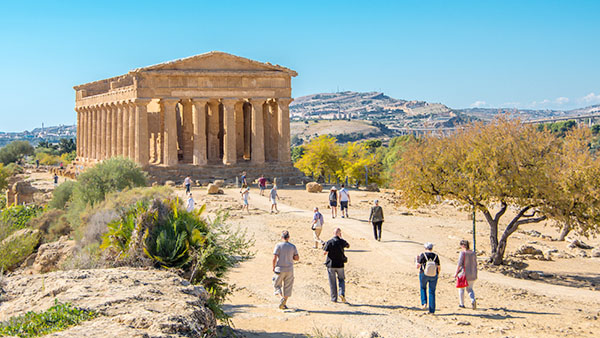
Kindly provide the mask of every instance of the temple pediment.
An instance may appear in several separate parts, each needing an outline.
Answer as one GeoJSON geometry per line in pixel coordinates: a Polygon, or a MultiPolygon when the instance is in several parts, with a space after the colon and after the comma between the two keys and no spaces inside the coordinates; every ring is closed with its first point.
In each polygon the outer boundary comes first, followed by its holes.
{"type": "Polygon", "coordinates": [[[213,52],[206,53],[162,63],[133,70],[133,72],[159,71],[226,71],[224,72],[233,71],[258,71],[281,72],[291,76],[297,76],[296,72],[290,69],[281,66],[268,63],[264,63],[245,58],[222,52],[213,51],[213,52]]]}

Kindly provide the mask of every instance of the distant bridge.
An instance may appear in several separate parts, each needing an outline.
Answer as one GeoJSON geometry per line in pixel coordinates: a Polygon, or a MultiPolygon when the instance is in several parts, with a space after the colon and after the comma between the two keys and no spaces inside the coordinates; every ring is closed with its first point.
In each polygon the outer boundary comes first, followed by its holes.
{"type": "Polygon", "coordinates": [[[590,126],[596,121],[600,118],[600,109],[588,113],[590,114],[573,116],[555,117],[523,121],[524,124],[533,124],[552,123],[556,122],[573,120],[579,122],[580,124],[587,122],[590,126]]]}
{"type": "MultiPolygon", "coordinates": [[[[523,124],[535,124],[552,123],[573,120],[581,124],[587,123],[590,127],[594,124],[600,121],[600,108],[588,114],[582,115],[546,118],[523,121],[523,124]]],[[[440,128],[428,127],[414,128],[399,128],[389,127],[401,135],[407,135],[411,134],[417,136],[433,135],[436,136],[443,136],[451,134],[458,130],[462,130],[466,126],[460,126],[456,127],[446,127],[440,128]]]]}

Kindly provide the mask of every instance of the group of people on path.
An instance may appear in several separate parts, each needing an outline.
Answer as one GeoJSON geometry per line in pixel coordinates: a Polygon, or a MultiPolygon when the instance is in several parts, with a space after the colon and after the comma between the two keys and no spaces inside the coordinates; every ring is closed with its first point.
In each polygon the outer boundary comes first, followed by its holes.
{"type": "MultiPolygon", "coordinates": [[[[421,305],[431,314],[435,313],[436,305],[436,287],[441,270],[441,266],[438,254],[433,252],[433,243],[428,242],[424,245],[425,251],[416,257],[416,266],[419,271],[419,276],[421,305]]],[[[464,299],[465,289],[470,296],[471,308],[476,309],[477,305],[473,286],[477,278],[477,260],[476,253],[470,249],[470,244],[468,240],[460,240],[460,246],[461,250],[459,256],[455,274],[454,277],[457,281],[457,285],[459,296],[459,308],[465,308],[464,299]]]]}
{"type": "MultiPolygon", "coordinates": [[[[281,235],[281,241],[274,246],[272,266],[274,275],[273,279],[274,294],[280,298],[279,304],[279,308],[283,310],[287,309],[287,302],[292,293],[294,281],[294,272],[293,268],[294,262],[300,259],[296,246],[289,242],[290,236],[289,231],[284,230],[281,235]]],[[[349,247],[349,243],[342,238],[342,233],[340,228],[335,228],[333,237],[328,241],[323,244],[323,253],[325,257],[325,265],[327,269],[330,291],[330,297],[332,302],[340,301],[346,304],[345,291],[345,277],[344,266],[347,261],[344,250],[349,247]]]]}
{"type": "MultiPolygon", "coordinates": [[[[241,181],[242,186],[240,190],[241,197],[242,201],[242,213],[245,209],[249,213],[250,186],[248,185],[246,176],[246,172],[242,172],[241,181]]],[[[280,198],[277,189],[277,185],[273,183],[273,186],[269,192],[268,196],[271,203],[270,213],[279,213],[277,206],[277,202],[280,198]]],[[[264,196],[264,192],[266,189],[267,179],[262,174],[258,180],[258,185],[260,193],[259,192],[260,196],[264,196]]]]}

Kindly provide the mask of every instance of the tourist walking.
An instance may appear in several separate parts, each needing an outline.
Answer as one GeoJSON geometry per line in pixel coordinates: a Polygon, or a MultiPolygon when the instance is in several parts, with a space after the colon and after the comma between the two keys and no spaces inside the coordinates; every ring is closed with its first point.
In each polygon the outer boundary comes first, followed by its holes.
{"type": "Polygon", "coordinates": [[[293,266],[294,262],[300,260],[296,246],[289,242],[290,233],[286,230],[281,233],[281,241],[275,247],[273,253],[273,270],[274,274],[273,278],[274,294],[280,297],[279,309],[287,309],[287,299],[291,296],[294,280],[293,266]]]}
{"type": "Polygon", "coordinates": [[[54,186],[57,186],[58,184],[58,182],[59,178],[57,174],[55,173],[53,177],[54,186]]]}
{"type": "Polygon", "coordinates": [[[477,306],[473,286],[477,278],[477,260],[476,253],[470,249],[470,244],[468,240],[460,240],[460,246],[463,251],[460,252],[455,275],[455,279],[464,274],[466,278],[468,286],[459,288],[459,307],[464,308],[464,298],[465,288],[468,293],[471,301],[472,308],[476,310],[477,306]]]}
{"type": "Polygon", "coordinates": [[[243,205],[242,206],[242,213],[245,208],[249,214],[249,194],[250,190],[248,186],[245,184],[243,184],[241,189],[240,192],[242,200],[243,205]]]}
{"type": "Polygon", "coordinates": [[[247,185],[248,185],[247,182],[247,178],[246,171],[243,171],[241,175],[241,184],[242,186],[247,185]]]}
{"type": "Polygon", "coordinates": [[[379,201],[375,198],[374,204],[371,208],[369,219],[373,226],[373,229],[375,240],[381,241],[382,224],[384,221],[383,210],[381,206],[379,206],[379,201]]]}
{"type": "Polygon", "coordinates": [[[261,174],[260,178],[258,180],[258,185],[260,192],[260,196],[264,196],[264,191],[266,188],[267,179],[261,174]]]}
{"type": "Polygon", "coordinates": [[[331,209],[332,217],[333,218],[337,217],[337,211],[338,199],[337,190],[335,186],[334,186],[330,188],[329,199],[329,205],[331,209]]]}
{"type": "Polygon", "coordinates": [[[186,176],[186,178],[184,180],[185,189],[186,189],[185,193],[188,194],[191,192],[191,180],[190,176],[186,176]]]}
{"type": "Polygon", "coordinates": [[[421,304],[424,309],[428,309],[431,314],[435,313],[435,292],[439,274],[441,270],[440,260],[438,255],[432,251],[433,249],[433,244],[428,242],[425,246],[426,251],[420,254],[417,258],[417,267],[419,270],[420,292],[421,298],[421,304]],[[429,301],[428,303],[427,288],[429,289],[429,301]]]}
{"type": "Polygon", "coordinates": [[[318,207],[315,207],[313,211],[314,211],[313,219],[311,224],[311,228],[313,232],[313,237],[315,242],[315,246],[313,247],[318,248],[320,244],[322,246],[323,242],[320,238],[320,236],[324,222],[324,218],[323,216],[319,211],[318,207]]]}
{"type": "Polygon", "coordinates": [[[350,195],[348,190],[346,189],[344,184],[342,184],[339,193],[339,197],[341,212],[341,217],[344,218],[344,209],[345,211],[345,217],[348,218],[348,207],[350,204],[350,195]]]}
{"type": "Polygon", "coordinates": [[[273,186],[269,193],[269,197],[271,204],[271,211],[269,212],[273,213],[273,212],[277,213],[279,212],[277,206],[277,199],[279,199],[279,197],[277,189],[277,185],[273,185],[273,186]]]}
{"type": "Polygon", "coordinates": [[[193,198],[192,193],[189,193],[188,196],[187,202],[186,209],[188,212],[192,212],[194,210],[195,206],[195,202],[193,198]]]}
{"type": "Polygon", "coordinates": [[[340,228],[336,228],[334,231],[334,237],[325,243],[323,250],[325,251],[324,254],[327,258],[325,264],[327,268],[330,288],[330,296],[332,302],[337,302],[338,298],[338,294],[341,302],[346,303],[345,292],[345,280],[344,265],[347,261],[344,251],[345,248],[349,248],[349,244],[342,237],[342,233],[340,228]],[[338,283],[339,285],[339,293],[338,290],[338,283]]]}

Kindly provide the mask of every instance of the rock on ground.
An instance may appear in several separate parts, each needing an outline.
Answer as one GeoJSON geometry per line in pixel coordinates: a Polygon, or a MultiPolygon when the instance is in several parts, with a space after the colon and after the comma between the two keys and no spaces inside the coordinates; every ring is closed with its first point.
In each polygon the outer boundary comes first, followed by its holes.
{"type": "Polygon", "coordinates": [[[44,244],[39,247],[36,257],[31,269],[32,273],[45,273],[56,269],[73,253],[76,244],[74,240],[68,240],[67,236],[63,236],[58,241],[44,244]]]}
{"type": "Polygon", "coordinates": [[[220,188],[222,188],[225,184],[224,180],[215,180],[213,184],[220,188]]]}
{"type": "Polygon", "coordinates": [[[207,188],[207,193],[210,194],[219,194],[219,186],[218,186],[215,184],[209,184],[207,188]]]}
{"type": "Polygon", "coordinates": [[[13,316],[21,315],[29,311],[43,311],[54,305],[54,298],[61,302],[69,302],[79,308],[97,311],[100,315],[96,318],[65,330],[45,336],[48,337],[214,337],[216,326],[214,315],[206,306],[208,294],[202,287],[192,285],[172,272],[151,269],[118,268],[110,269],[58,271],[40,275],[17,274],[5,278],[3,287],[4,299],[0,308],[0,321],[4,321],[13,316]]]}
{"type": "Polygon", "coordinates": [[[317,193],[322,192],[322,185],[316,182],[310,182],[306,184],[306,191],[310,193],[317,193]]]}

